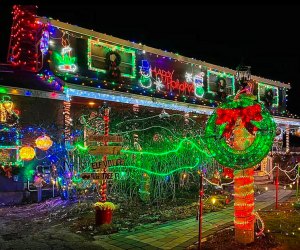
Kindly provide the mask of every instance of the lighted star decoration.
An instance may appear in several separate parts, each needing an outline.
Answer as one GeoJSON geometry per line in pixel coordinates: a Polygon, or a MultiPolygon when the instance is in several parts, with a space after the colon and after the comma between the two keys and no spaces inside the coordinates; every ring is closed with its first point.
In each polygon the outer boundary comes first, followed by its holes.
{"type": "Polygon", "coordinates": [[[156,89],[157,91],[161,91],[164,87],[164,85],[161,80],[162,79],[158,78],[154,81],[154,85],[156,85],[156,89]]]}
{"type": "Polygon", "coordinates": [[[187,82],[193,82],[193,77],[192,73],[187,73],[186,71],[185,77],[187,82]]]}

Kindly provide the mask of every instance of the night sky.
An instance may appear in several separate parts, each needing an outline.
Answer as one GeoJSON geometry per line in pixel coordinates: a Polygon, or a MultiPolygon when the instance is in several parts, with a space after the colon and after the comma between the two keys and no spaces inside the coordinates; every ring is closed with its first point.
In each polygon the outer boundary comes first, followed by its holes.
{"type": "MultiPolygon", "coordinates": [[[[291,83],[292,88],[289,92],[288,108],[292,113],[300,115],[299,105],[300,93],[300,52],[299,31],[299,13],[300,7],[296,5],[277,5],[273,6],[265,5],[196,5],[127,5],[39,5],[38,15],[49,17],[128,40],[176,53],[215,64],[235,69],[241,61],[252,67],[252,74],[275,80],[291,83]]],[[[11,23],[11,6],[4,6],[0,5],[0,13],[1,19],[0,32],[1,36],[0,61],[5,63],[11,23]]]]}

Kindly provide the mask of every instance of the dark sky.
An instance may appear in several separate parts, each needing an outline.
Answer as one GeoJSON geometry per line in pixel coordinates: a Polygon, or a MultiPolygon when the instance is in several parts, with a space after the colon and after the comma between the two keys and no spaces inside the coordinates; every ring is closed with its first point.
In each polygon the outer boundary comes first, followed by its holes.
{"type": "MultiPolygon", "coordinates": [[[[299,105],[300,93],[300,44],[299,39],[300,25],[299,16],[300,6],[294,5],[182,5],[89,5],[82,6],[78,5],[62,5],[39,5],[38,15],[51,17],[66,22],[132,41],[139,42],[157,48],[173,52],[177,52],[182,55],[206,61],[215,64],[231,68],[235,68],[243,60],[246,65],[251,65],[253,74],[267,78],[291,83],[292,89],[289,93],[288,108],[291,112],[300,115],[299,105]]],[[[0,58],[3,63],[6,57],[11,21],[11,6],[4,6],[0,4],[0,14],[1,18],[0,33],[0,58]]]]}

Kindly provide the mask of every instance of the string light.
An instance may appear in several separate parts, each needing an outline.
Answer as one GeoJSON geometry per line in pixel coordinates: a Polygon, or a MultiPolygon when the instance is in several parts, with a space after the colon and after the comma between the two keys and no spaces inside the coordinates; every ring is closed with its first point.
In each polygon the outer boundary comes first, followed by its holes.
{"type": "Polygon", "coordinates": [[[184,166],[176,168],[170,171],[164,173],[145,169],[140,167],[134,166],[125,166],[127,165],[120,166],[122,165],[116,166],[112,166],[108,168],[112,170],[117,170],[119,171],[123,169],[133,169],[137,171],[145,172],[150,175],[160,176],[161,177],[165,177],[173,174],[177,172],[181,172],[181,171],[189,169],[190,170],[194,169],[199,166],[200,160],[198,157],[195,164],[190,166],[184,166]]]}
{"type": "Polygon", "coordinates": [[[173,150],[169,150],[164,152],[152,152],[144,151],[126,150],[121,150],[122,153],[127,154],[132,154],[149,155],[158,156],[162,156],[178,152],[181,148],[183,148],[184,143],[191,144],[189,145],[190,149],[194,148],[201,153],[205,154],[206,156],[211,157],[206,151],[201,149],[197,144],[190,140],[186,138],[182,140],[181,140],[177,147],[173,150]]]}
{"type": "Polygon", "coordinates": [[[194,107],[191,105],[187,106],[187,105],[174,102],[168,102],[160,100],[154,100],[150,98],[150,100],[136,98],[123,95],[119,95],[107,94],[99,92],[95,92],[80,90],[73,88],[65,88],[65,93],[66,91],[67,96],[78,96],[82,97],[102,100],[107,101],[118,102],[138,105],[150,107],[159,108],[181,111],[188,113],[188,112],[192,112],[200,114],[207,114],[209,115],[213,113],[213,109],[206,107],[200,107],[196,105],[194,107]]]}
{"type": "Polygon", "coordinates": [[[64,104],[64,110],[63,115],[64,113],[64,119],[65,125],[64,127],[65,141],[67,143],[69,142],[71,138],[70,139],[71,131],[71,116],[70,112],[71,104],[69,101],[64,101],[63,106],[64,104]]]}
{"type": "Polygon", "coordinates": [[[214,205],[216,202],[216,198],[214,196],[211,200],[212,204],[214,205]]]}
{"type": "Polygon", "coordinates": [[[42,32],[38,32],[39,28],[43,28],[43,24],[36,19],[36,11],[37,7],[33,5],[14,5],[12,15],[13,13],[13,25],[12,23],[10,42],[9,46],[8,61],[12,63],[13,66],[21,66],[23,69],[31,71],[38,71],[42,66],[42,57],[37,53],[41,53],[41,50],[36,51],[36,46],[41,37],[42,32]]]}
{"type": "Polygon", "coordinates": [[[286,153],[289,153],[290,151],[290,147],[289,149],[290,143],[289,138],[290,130],[290,126],[288,125],[286,125],[286,153]]]}

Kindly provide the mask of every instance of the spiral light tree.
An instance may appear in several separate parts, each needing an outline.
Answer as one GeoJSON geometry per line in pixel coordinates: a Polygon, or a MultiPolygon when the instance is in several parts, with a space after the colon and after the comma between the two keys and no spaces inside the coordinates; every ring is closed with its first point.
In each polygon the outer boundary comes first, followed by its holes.
{"type": "Polygon", "coordinates": [[[246,244],[254,241],[254,223],[255,219],[254,208],[254,166],[260,162],[268,153],[273,143],[276,127],[272,117],[264,106],[256,101],[256,97],[252,95],[248,88],[246,91],[242,91],[234,97],[230,97],[227,102],[219,106],[208,120],[205,132],[208,148],[215,158],[221,165],[234,169],[234,195],[235,199],[234,210],[235,238],[237,242],[246,244]]]}

